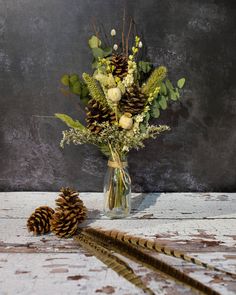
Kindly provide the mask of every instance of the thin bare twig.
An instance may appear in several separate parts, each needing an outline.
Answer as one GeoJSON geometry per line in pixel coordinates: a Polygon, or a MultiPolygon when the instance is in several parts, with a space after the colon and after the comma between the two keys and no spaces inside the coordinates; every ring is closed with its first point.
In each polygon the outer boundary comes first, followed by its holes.
{"type": "Polygon", "coordinates": [[[97,29],[96,23],[96,19],[93,18],[92,21],[92,26],[95,34],[98,39],[99,39],[99,33],[97,29]]]}
{"type": "Polygon", "coordinates": [[[126,38],[126,55],[128,56],[129,43],[129,39],[132,27],[133,23],[132,17],[131,19],[130,17],[130,22],[129,27],[128,34],[126,38]]]}
{"type": "Polygon", "coordinates": [[[106,43],[107,47],[111,47],[111,43],[109,38],[108,37],[106,33],[106,31],[104,27],[103,23],[100,22],[99,25],[101,28],[101,34],[105,35],[104,36],[104,39],[106,43]]]}
{"type": "Polygon", "coordinates": [[[126,11],[124,6],[123,17],[123,21],[122,36],[122,51],[124,54],[125,46],[125,36],[124,38],[125,34],[125,26],[126,12],[126,11]]]}
{"type": "Polygon", "coordinates": [[[133,18],[132,20],[133,24],[133,31],[134,39],[137,35],[137,27],[135,22],[133,18]]]}

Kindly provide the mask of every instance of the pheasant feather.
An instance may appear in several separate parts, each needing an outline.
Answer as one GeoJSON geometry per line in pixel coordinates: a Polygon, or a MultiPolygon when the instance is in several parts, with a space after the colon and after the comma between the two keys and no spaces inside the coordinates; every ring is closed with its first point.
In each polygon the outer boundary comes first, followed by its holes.
{"type": "Polygon", "coordinates": [[[87,236],[82,233],[79,233],[75,238],[75,239],[82,247],[90,252],[110,268],[116,272],[119,275],[123,277],[131,283],[137,287],[141,289],[147,294],[154,295],[155,293],[144,284],[140,277],[136,275],[130,266],[124,261],[113,254],[108,250],[101,245],[98,245],[92,238],[87,236]]]}

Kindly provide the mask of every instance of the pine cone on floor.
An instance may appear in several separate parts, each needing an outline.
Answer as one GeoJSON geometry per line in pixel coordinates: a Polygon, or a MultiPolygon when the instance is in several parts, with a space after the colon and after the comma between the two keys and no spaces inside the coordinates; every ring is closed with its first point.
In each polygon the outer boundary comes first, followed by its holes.
{"type": "Polygon", "coordinates": [[[116,76],[122,79],[127,75],[128,71],[128,61],[126,56],[120,55],[116,54],[118,55],[113,55],[111,61],[111,65],[114,66],[113,75],[114,76],[116,76]]]}
{"type": "Polygon", "coordinates": [[[105,122],[109,122],[110,124],[114,122],[115,122],[116,118],[115,113],[106,107],[102,106],[100,103],[93,99],[91,99],[88,103],[86,110],[87,117],[86,119],[87,123],[87,127],[91,132],[98,133],[102,130],[102,127],[96,125],[96,123],[101,124],[105,122]]]}
{"type": "Polygon", "coordinates": [[[72,210],[58,210],[53,216],[50,222],[51,226],[51,231],[57,236],[61,238],[68,238],[73,236],[76,232],[78,228],[79,220],[78,222],[77,214],[72,210]]]}
{"type": "Polygon", "coordinates": [[[79,197],[79,193],[68,187],[60,190],[61,192],[56,200],[56,206],[55,213],[52,217],[50,222],[51,226],[51,231],[56,235],[61,238],[68,238],[72,236],[76,233],[79,224],[85,220],[87,213],[87,209],[84,205],[82,200],[79,197]]]}
{"type": "Polygon", "coordinates": [[[41,206],[35,209],[35,210],[28,219],[27,224],[28,231],[34,233],[34,235],[38,235],[43,234],[50,232],[50,221],[54,212],[55,211],[51,208],[47,206],[41,206]]]}
{"type": "Polygon", "coordinates": [[[147,96],[143,93],[142,93],[140,88],[136,85],[133,86],[127,89],[126,92],[122,98],[119,105],[120,107],[121,112],[126,113],[124,112],[129,113],[133,115],[136,115],[142,112],[144,108],[147,101],[147,96]]]}
{"type": "Polygon", "coordinates": [[[79,198],[79,193],[68,187],[64,188],[61,188],[59,196],[56,200],[56,206],[57,204],[56,211],[62,210],[63,211],[73,211],[74,215],[75,213],[79,222],[80,223],[85,220],[87,213],[87,209],[84,205],[83,201],[79,198]]]}

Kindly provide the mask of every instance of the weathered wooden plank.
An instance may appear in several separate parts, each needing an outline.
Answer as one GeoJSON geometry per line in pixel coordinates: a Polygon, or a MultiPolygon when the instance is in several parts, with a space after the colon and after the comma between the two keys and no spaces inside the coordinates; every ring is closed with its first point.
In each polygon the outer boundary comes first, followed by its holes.
{"type": "MultiPolygon", "coordinates": [[[[85,255],[71,239],[61,240],[52,235],[33,237],[26,229],[26,219],[36,206],[45,205],[53,206],[57,193],[29,193],[19,192],[17,193],[0,193],[0,271],[3,270],[4,276],[0,276],[0,289],[7,294],[41,294],[47,292],[60,292],[63,288],[63,294],[82,294],[90,294],[102,292],[112,292],[109,294],[141,294],[139,290],[108,269],[96,259],[85,255]],[[48,273],[43,265],[47,261],[59,260],[63,257],[69,262],[66,266],[59,262],[52,265],[58,270],[48,273]],[[86,265],[80,273],[72,271],[78,267],[68,267],[74,265],[71,261],[78,261],[78,265],[86,265]],[[100,276],[94,275],[92,270],[85,267],[92,264],[99,269],[100,276]],[[18,292],[13,292],[11,281],[16,282],[18,292]],[[16,269],[21,264],[23,271],[16,269]]],[[[100,214],[102,207],[102,193],[82,193],[81,196],[90,212],[90,217],[85,225],[96,226],[110,229],[115,228],[132,234],[154,238],[161,243],[188,252],[193,255],[220,268],[236,272],[235,253],[236,234],[235,219],[235,194],[150,194],[146,195],[138,194],[133,195],[133,213],[130,218],[119,220],[109,220],[100,214]]],[[[158,254],[164,260],[168,261],[203,282],[207,283],[221,293],[230,295],[235,293],[235,283],[229,278],[216,273],[207,271],[200,268],[175,259],[158,254]]],[[[188,288],[179,285],[156,273],[151,273],[136,264],[134,268],[137,273],[142,275],[144,279],[157,293],[166,294],[193,294],[188,288]]]]}
{"type": "MultiPolygon", "coordinates": [[[[210,219],[225,218],[236,219],[236,214],[235,210],[236,206],[236,193],[184,193],[155,193],[151,194],[133,194],[132,201],[132,205],[133,211],[129,219],[138,218],[143,219],[150,218],[173,219],[195,219],[210,218],[210,219]]],[[[55,206],[54,201],[58,194],[57,193],[37,192],[15,192],[13,193],[5,192],[0,194],[0,218],[27,218],[35,208],[41,205],[55,206]]],[[[84,201],[86,206],[91,210],[90,218],[106,218],[99,214],[102,210],[103,193],[81,193],[81,197],[84,201]]]]}
{"type": "Polygon", "coordinates": [[[1,294],[51,294],[99,294],[102,289],[107,290],[107,294],[123,294],[131,292],[131,294],[140,294],[138,289],[112,271],[106,268],[106,266],[95,258],[86,256],[82,253],[74,254],[59,253],[49,254],[24,254],[0,254],[0,263],[1,267],[0,286],[1,294]]]}
{"type": "MultiPolygon", "coordinates": [[[[142,294],[141,290],[137,288],[109,269],[99,261],[87,254],[83,251],[79,250],[77,254],[67,253],[29,254],[14,254],[8,255],[4,254],[0,254],[0,266],[3,270],[3,274],[0,279],[0,285],[2,293],[11,294],[55,294],[53,293],[64,294],[93,294],[97,293],[116,294],[142,294]]],[[[182,294],[186,295],[195,294],[189,287],[178,283],[160,273],[154,272],[126,259],[129,264],[137,275],[142,277],[143,282],[157,294],[172,294],[175,290],[175,294],[182,294]]],[[[222,288],[219,284],[218,289],[222,288]]]]}
{"type": "MultiPolygon", "coordinates": [[[[22,253],[6,254],[0,253],[0,265],[1,273],[0,282],[1,294],[55,294],[53,293],[64,294],[90,294],[101,293],[97,290],[109,290],[110,294],[141,294],[141,291],[109,269],[98,260],[79,249],[77,253],[22,253]]],[[[189,287],[179,284],[164,275],[149,270],[131,261],[130,264],[136,274],[142,277],[143,282],[157,294],[195,294],[189,287]]],[[[235,282],[230,278],[194,267],[170,257],[162,256],[163,260],[175,265],[178,268],[185,271],[193,277],[209,285],[219,292],[230,295],[236,290],[235,282]]]]}
{"type": "MultiPolygon", "coordinates": [[[[157,238],[158,241],[164,243],[177,243],[184,246],[186,244],[192,245],[194,249],[206,251],[215,251],[216,247],[220,251],[230,250],[235,249],[236,241],[236,229],[232,220],[216,220],[203,220],[194,221],[188,220],[152,220],[154,219],[146,220],[141,219],[138,223],[136,220],[95,220],[89,223],[89,226],[100,227],[108,229],[116,228],[131,234],[144,236],[152,238],[157,238]]],[[[1,219],[0,234],[0,241],[6,243],[16,243],[20,244],[33,243],[42,243],[44,246],[46,242],[55,241],[54,236],[52,235],[47,235],[34,237],[32,234],[27,232],[26,223],[26,219],[1,219]]],[[[67,240],[60,239],[56,239],[56,243],[66,243],[67,240]]]]}

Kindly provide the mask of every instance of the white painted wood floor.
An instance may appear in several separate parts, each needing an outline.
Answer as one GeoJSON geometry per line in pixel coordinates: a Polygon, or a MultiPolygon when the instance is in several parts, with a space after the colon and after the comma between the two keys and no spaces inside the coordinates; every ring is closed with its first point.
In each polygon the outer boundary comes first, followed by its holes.
{"type": "MultiPolygon", "coordinates": [[[[140,290],[108,268],[101,262],[80,248],[72,239],[60,240],[52,234],[34,237],[31,233],[27,233],[26,220],[35,208],[42,205],[47,205],[55,207],[54,203],[57,193],[37,192],[15,192],[13,193],[0,193],[0,295],[7,294],[45,294],[90,294],[143,294],[140,290]]],[[[89,210],[89,217],[86,223],[90,226],[97,226],[109,229],[117,229],[133,234],[156,239],[165,245],[181,250],[217,267],[236,272],[236,193],[173,193],[133,194],[132,203],[133,210],[130,217],[122,220],[109,220],[101,214],[103,197],[102,193],[81,193],[81,198],[89,210]]],[[[223,295],[236,294],[236,283],[231,277],[196,266],[162,254],[158,254],[162,259],[183,270],[193,277],[207,284],[223,295]]],[[[164,275],[150,271],[135,263],[128,261],[137,274],[141,276],[146,284],[157,294],[169,295],[174,294],[197,294],[193,290],[172,280],[164,275]]]]}

